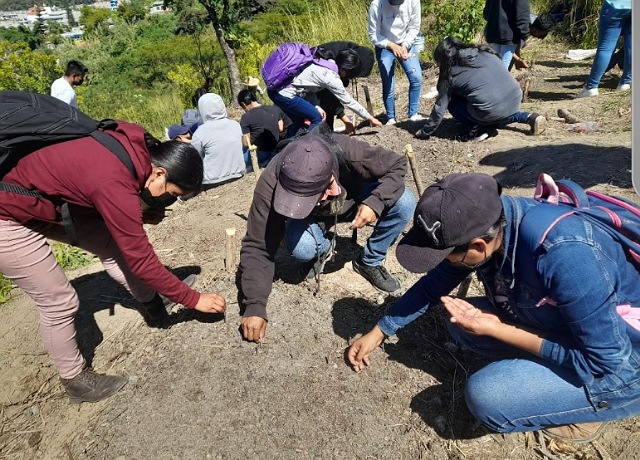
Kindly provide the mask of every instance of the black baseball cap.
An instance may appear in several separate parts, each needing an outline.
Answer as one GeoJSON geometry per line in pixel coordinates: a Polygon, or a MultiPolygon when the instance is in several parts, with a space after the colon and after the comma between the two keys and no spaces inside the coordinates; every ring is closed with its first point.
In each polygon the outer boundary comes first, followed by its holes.
{"type": "Polygon", "coordinates": [[[309,216],[320,199],[330,185],[332,174],[338,180],[339,167],[337,157],[330,149],[327,144],[318,137],[310,134],[290,142],[276,158],[280,162],[278,176],[278,183],[276,184],[273,205],[275,211],[284,216],[295,219],[303,219],[309,216]]]}
{"type": "Polygon", "coordinates": [[[428,187],[421,197],[416,207],[413,226],[396,247],[396,256],[400,264],[407,270],[417,273],[427,272],[439,265],[457,246],[464,245],[485,234],[488,229],[498,221],[503,209],[500,197],[501,187],[492,176],[478,173],[461,173],[450,175],[428,187]]]}
{"type": "Polygon", "coordinates": [[[394,6],[398,6],[403,4],[404,2],[404,0],[389,0],[389,4],[394,6]]]}

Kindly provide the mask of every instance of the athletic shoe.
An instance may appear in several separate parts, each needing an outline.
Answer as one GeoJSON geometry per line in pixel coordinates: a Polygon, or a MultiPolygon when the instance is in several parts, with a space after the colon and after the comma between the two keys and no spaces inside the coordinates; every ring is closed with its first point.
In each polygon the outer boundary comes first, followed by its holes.
{"type": "Polygon", "coordinates": [[[590,97],[598,96],[599,94],[598,88],[592,88],[590,89],[584,88],[581,92],[576,95],[575,98],[579,98],[590,97]]]}
{"type": "Polygon", "coordinates": [[[591,423],[571,424],[553,427],[549,427],[542,430],[546,435],[552,438],[564,441],[572,442],[578,444],[591,442],[601,435],[605,426],[605,422],[595,422],[591,423]]]}
{"type": "Polygon", "coordinates": [[[60,378],[61,382],[68,394],[71,403],[76,404],[84,402],[97,402],[107,398],[118,392],[127,382],[127,377],[108,375],[97,373],[89,368],[85,368],[75,377],[71,379],[66,379],[60,378]]]}
{"type": "Polygon", "coordinates": [[[467,133],[463,138],[463,141],[468,142],[481,142],[487,139],[489,135],[483,128],[477,125],[469,131],[467,133]]]}
{"type": "Polygon", "coordinates": [[[422,121],[424,118],[419,114],[415,114],[409,117],[409,121],[415,122],[420,121],[422,121]]]}
{"type": "Polygon", "coordinates": [[[531,113],[528,118],[527,121],[531,129],[530,132],[533,135],[538,135],[544,132],[546,127],[545,125],[546,119],[545,117],[536,113],[531,113]]]}
{"type": "Polygon", "coordinates": [[[361,275],[375,287],[380,290],[386,292],[394,292],[400,289],[401,285],[397,278],[395,277],[382,265],[373,266],[365,265],[362,259],[362,253],[351,263],[355,272],[361,275]]]}
{"type": "Polygon", "coordinates": [[[389,118],[386,123],[385,125],[389,126],[397,124],[396,123],[396,119],[394,118],[389,118]]]}
{"type": "Polygon", "coordinates": [[[619,84],[616,89],[618,91],[628,91],[631,89],[631,85],[629,84],[619,84]]]}

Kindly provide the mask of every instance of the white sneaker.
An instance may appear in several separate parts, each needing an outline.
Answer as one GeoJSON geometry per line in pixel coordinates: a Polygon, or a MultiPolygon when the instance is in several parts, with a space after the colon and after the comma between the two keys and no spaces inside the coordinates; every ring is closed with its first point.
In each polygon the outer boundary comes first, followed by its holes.
{"type": "Polygon", "coordinates": [[[599,94],[598,88],[594,88],[590,89],[584,88],[584,89],[574,97],[578,98],[591,97],[598,96],[599,94]]]}
{"type": "Polygon", "coordinates": [[[418,121],[422,121],[423,119],[423,117],[419,114],[415,114],[410,117],[409,118],[410,121],[414,122],[418,121]]]}
{"type": "Polygon", "coordinates": [[[392,126],[390,125],[394,125],[396,124],[396,120],[395,118],[392,118],[388,119],[388,120],[385,125],[392,126]]]}
{"type": "Polygon", "coordinates": [[[631,89],[631,85],[629,84],[619,84],[616,89],[618,91],[628,91],[631,89]]]}

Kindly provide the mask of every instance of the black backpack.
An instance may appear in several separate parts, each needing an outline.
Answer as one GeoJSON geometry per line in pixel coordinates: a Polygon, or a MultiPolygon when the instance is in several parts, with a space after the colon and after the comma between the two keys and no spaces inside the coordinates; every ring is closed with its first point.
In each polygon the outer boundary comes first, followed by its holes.
{"type": "MultiPolygon", "coordinates": [[[[121,160],[135,178],[136,174],[131,158],[123,146],[113,137],[103,131],[116,129],[118,125],[114,120],[97,121],[62,101],[48,95],[19,91],[0,91],[0,179],[16,165],[21,158],[38,149],[61,142],[88,136],[93,137],[121,160]]],[[[0,191],[42,198],[38,191],[0,181],[0,191]]],[[[77,241],[67,203],[62,203],[61,216],[72,245],[77,241]]]]}

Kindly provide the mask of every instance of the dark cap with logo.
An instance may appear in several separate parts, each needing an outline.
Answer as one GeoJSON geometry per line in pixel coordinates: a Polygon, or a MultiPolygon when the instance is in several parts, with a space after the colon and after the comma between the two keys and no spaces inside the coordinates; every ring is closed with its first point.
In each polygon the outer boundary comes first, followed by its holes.
{"type": "Polygon", "coordinates": [[[288,144],[285,148],[274,160],[280,162],[277,184],[275,190],[273,205],[275,211],[284,216],[295,219],[302,219],[308,217],[330,184],[332,175],[338,178],[339,168],[337,157],[330,149],[327,144],[317,136],[307,135],[288,144]]]}
{"type": "Polygon", "coordinates": [[[452,174],[428,187],[421,197],[416,207],[413,226],[399,243],[395,253],[400,264],[408,270],[417,273],[428,272],[439,264],[458,246],[467,244],[475,238],[482,236],[498,221],[502,212],[502,203],[500,198],[501,188],[497,181],[490,175],[476,173],[452,174]]]}
{"type": "Polygon", "coordinates": [[[389,0],[389,4],[394,6],[398,6],[403,4],[404,2],[404,0],[389,0]]]}

